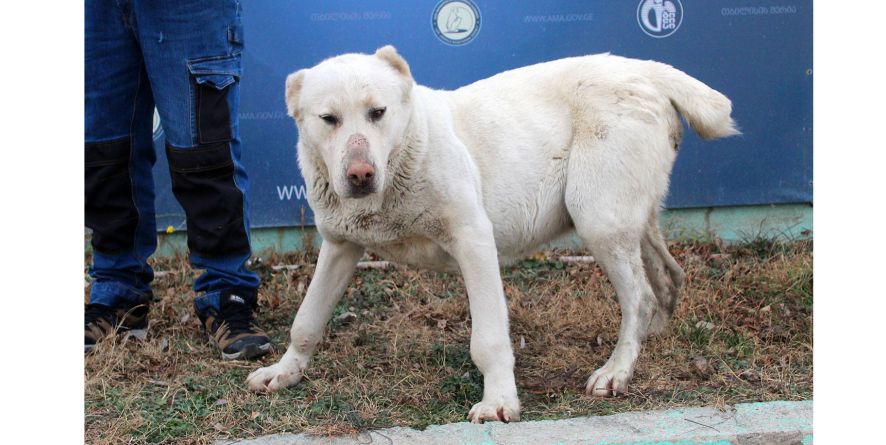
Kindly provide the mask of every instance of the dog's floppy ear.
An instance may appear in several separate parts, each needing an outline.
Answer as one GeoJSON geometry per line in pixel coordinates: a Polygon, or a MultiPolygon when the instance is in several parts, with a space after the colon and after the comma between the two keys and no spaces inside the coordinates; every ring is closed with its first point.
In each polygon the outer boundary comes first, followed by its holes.
{"type": "Polygon", "coordinates": [[[375,51],[375,56],[380,58],[388,63],[396,71],[407,78],[411,79],[411,73],[407,62],[398,54],[396,49],[391,45],[387,45],[375,51]]]}
{"type": "Polygon", "coordinates": [[[306,70],[302,69],[289,75],[286,80],[285,85],[285,98],[287,107],[288,115],[298,120],[298,102],[306,70]]]}

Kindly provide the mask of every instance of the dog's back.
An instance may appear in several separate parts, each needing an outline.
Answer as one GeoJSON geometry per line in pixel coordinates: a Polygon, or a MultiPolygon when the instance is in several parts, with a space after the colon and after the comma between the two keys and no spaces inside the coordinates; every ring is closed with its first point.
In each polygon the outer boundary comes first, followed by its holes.
{"type": "Polygon", "coordinates": [[[535,121],[537,113],[555,108],[559,111],[551,113],[552,117],[564,117],[579,112],[602,113],[615,109],[632,96],[638,99],[621,107],[637,106],[655,114],[664,111],[654,105],[668,105],[680,113],[700,136],[708,140],[739,134],[731,117],[732,103],[727,97],[698,80],[665,63],[627,58],[604,53],[595,55],[560,59],[506,71],[463,87],[452,93],[457,115],[462,113],[461,107],[469,108],[463,111],[480,121],[485,119],[484,113],[492,111],[489,115],[496,119],[505,116],[518,120],[520,115],[534,114],[529,119],[535,121]],[[477,111],[476,99],[481,99],[483,111],[477,111]],[[488,105],[501,105],[498,111],[488,105]],[[571,105],[569,110],[562,108],[566,104],[571,105]]]}

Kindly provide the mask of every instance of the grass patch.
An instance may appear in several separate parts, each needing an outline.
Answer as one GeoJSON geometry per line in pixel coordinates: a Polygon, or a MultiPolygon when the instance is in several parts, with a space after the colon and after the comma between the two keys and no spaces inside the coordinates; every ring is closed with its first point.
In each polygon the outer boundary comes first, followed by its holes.
{"type": "MultiPolygon", "coordinates": [[[[434,424],[462,421],[469,408],[482,397],[482,377],[469,357],[470,319],[463,283],[459,277],[405,269],[359,271],[335,313],[354,312],[359,317],[350,323],[329,322],[324,340],[300,385],[267,396],[248,393],[243,382],[251,369],[277,361],[288,341],[288,329],[313,273],[314,255],[265,256],[253,266],[262,277],[259,320],[277,344],[275,352],[260,363],[222,361],[208,344],[193,312],[191,283],[196,274],[182,258],[155,261],[155,270],[167,272],[156,279],[147,340],[121,337],[105,342],[86,359],[85,380],[86,441],[90,443],[210,443],[223,438],[246,438],[281,432],[340,434],[393,426],[421,428],[434,424]],[[272,264],[300,264],[297,270],[273,271],[272,264]]],[[[647,340],[627,396],[611,399],[594,399],[583,394],[587,376],[607,360],[617,340],[619,311],[611,285],[595,264],[564,264],[553,260],[565,252],[539,254],[503,271],[524,420],[553,419],[639,410],[777,400],[800,400],[812,398],[812,242],[783,243],[752,239],[735,247],[695,240],[671,244],[671,250],[687,272],[687,283],[668,333],[647,340]]]]}

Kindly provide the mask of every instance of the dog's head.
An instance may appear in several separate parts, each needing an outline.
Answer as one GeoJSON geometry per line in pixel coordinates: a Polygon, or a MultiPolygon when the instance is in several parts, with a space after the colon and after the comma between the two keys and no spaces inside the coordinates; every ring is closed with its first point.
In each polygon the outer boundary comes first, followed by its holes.
{"type": "Polygon", "coordinates": [[[373,55],[349,54],[331,58],[311,68],[301,70],[289,75],[286,81],[286,100],[288,112],[296,121],[302,149],[310,151],[313,159],[323,162],[335,193],[344,198],[359,198],[382,192],[385,185],[387,163],[394,151],[398,150],[403,142],[412,112],[411,94],[414,83],[407,63],[391,45],[377,50],[373,55]]]}

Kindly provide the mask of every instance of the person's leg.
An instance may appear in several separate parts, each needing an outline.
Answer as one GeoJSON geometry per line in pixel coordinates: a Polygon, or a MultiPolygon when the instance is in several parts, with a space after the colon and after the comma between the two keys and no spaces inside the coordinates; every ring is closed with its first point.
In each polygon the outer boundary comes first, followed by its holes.
{"type": "Polygon", "coordinates": [[[151,118],[154,105],[140,50],[135,39],[128,11],[113,0],[97,0],[85,2],[85,223],[92,231],[93,262],[89,270],[93,281],[90,288],[90,304],[87,308],[87,347],[122,323],[123,327],[142,328],[146,322],[146,305],[152,297],[150,283],[153,278],[153,271],[146,261],[156,248],[153,181],[151,171],[155,158],[151,136],[151,118]],[[136,314],[123,315],[138,306],[136,314]]]}
{"type": "Polygon", "coordinates": [[[140,43],[166,139],[166,148],[174,194],[186,213],[191,265],[204,271],[195,282],[195,290],[200,294],[195,301],[195,308],[228,359],[267,352],[270,346],[266,336],[253,325],[251,315],[256,306],[259,276],[245,267],[250,254],[248,207],[246,196],[248,184],[246,172],[241,162],[241,143],[238,130],[239,82],[241,71],[242,34],[239,2],[231,0],[134,0],[140,43]],[[249,309],[249,316],[233,314],[240,306],[249,309]],[[223,336],[215,326],[226,322],[229,328],[223,336]],[[257,350],[250,342],[261,343],[257,350]],[[247,336],[235,335],[238,331],[247,336]],[[243,350],[248,345],[252,350],[243,350]]]}

